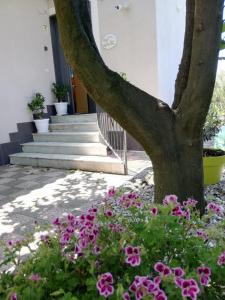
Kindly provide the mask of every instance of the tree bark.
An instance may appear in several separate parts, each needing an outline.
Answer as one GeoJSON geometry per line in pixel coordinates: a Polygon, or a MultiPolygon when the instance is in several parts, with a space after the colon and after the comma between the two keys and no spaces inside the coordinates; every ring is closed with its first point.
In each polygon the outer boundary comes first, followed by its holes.
{"type": "Polygon", "coordinates": [[[153,164],[155,183],[155,201],[160,203],[166,194],[176,194],[182,202],[188,197],[193,197],[199,201],[199,208],[204,212],[202,153],[202,128],[206,117],[214,87],[222,23],[223,0],[187,0],[187,7],[185,45],[183,56],[176,84],[176,95],[172,109],[165,103],[139,89],[123,79],[120,75],[110,70],[104,63],[96,47],[90,27],[90,18],[88,17],[86,0],[54,0],[62,43],[67,60],[76,71],[92,98],[141,144],[151,159],[153,164]]]}

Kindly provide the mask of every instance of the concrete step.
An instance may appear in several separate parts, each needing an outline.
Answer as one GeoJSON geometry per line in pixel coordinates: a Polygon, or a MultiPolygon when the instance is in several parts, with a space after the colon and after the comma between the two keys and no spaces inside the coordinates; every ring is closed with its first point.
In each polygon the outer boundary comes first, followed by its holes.
{"type": "Polygon", "coordinates": [[[22,144],[22,148],[23,152],[28,153],[32,153],[53,154],[78,155],[84,155],[89,156],[87,155],[96,156],[107,156],[107,147],[104,145],[100,143],[70,143],[48,142],[30,142],[32,143],[28,143],[22,144]]]}
{"type": "Polygon", "coordinates": [[[81,142],[88,143],[98,143],[99,141],[99,132],[48,132],[46,133],[39,133],[33,134],[34,141],[37,142],[54,142],[73,143],[83,143],[81,142]]]}
{"type": "Polygon", "coordinates": [[[65,169],[78,169],[86,171],[101,172],[117,174],[124,174],[124,170],[123,165],[119,159],[109,157],[93,156],[67,155],[59,154],[51,154],[29,153],[18,153],[10,155],[10,163],[18,165],[26,165],[38,167],[60,168],[65,169]]]}
{"type": "Polygon", "coordinates": [[[97,114],[95,113],[91,114],[78,114],[74,115],[56,116],[51,116],[51,119],[52,123],[82,123],[93,122],[97,122],[97,114]]]}
{"type": "Polygon", "coordinates": [[[98,127],[97,122],[86,122],[80,123],[76,122],[78,123],[53,123],[49,125],[50,131],[55,132],[53,131],[62,132],[60,131],[67,132],[89,132],[98,131],[98,127]]]}

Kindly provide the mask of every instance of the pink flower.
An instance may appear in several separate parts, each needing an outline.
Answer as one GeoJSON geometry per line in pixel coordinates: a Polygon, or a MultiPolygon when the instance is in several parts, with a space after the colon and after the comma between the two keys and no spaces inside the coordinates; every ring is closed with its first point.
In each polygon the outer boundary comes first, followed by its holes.
{"type": "Polygon", "coordinates": [[[32,281],[37,282],[41,280],[41,276],[38,274],[33,274],[28,278],[32,281]]]}
{"type": "Polygon", "coordinates": [[[182,288],[182,286],[184,279],[180,277],[175,277],[174,282],[175,283],[177,287],[182,288]]]}
{"type": "Polygon", "coordinates": [[[179,204],[177,200],[178,200],[178,197],[175,195],[167,195],[163,200],[163,205],[166,206],[171,205],[169,204],[177,205],[179,204]]]}
{"type": "Polygon", "coordinates": [[[114,232],[119,233],[124,231],[124,229],[120,224],[116,224],[110,223],[108,226],[108,228],[114,232]]]}
{"type": "Polygon", "coordinates": [[[151,214],[154,216],[156,216],[158,213],[158,208],[157,207],[153,207],[151,210],[151,214]]]}
{"type": "Polygon", "coordinates": [[[160,274],[161,276],[166,277],[170,275],[171,273],[171,272],[170,268],[163,264],[164,263],[158,262],[154,265],[154,270],[160,274]]]}
{"type": "Polygon", "coordinates": [[[190,209],[187,209],[183,211],[183,216],[186,220],[190,220],[191,218],[191,216],[190,209]]]}
{"type": "Polygon", "coordinates": [[[132,207],[141,208],[143,207],[143,203],[140,200],[137,194],[135,193],[130,192],[130,193],[122,195],[118,200],[118,204],[123,206],[123,207],[127,208],[127,209],[132,207]]]}
{"type": "Polygon", "coordinates": [[[211,276],[211,269],[208,267],[198,267],[197,269],[197,273],[198,275],[202,275],[211,276]]]}
{"type": "Polygon", "coordinates": [[[124,300],[131,300],[130,296],[128,292],[125,292],[122,297],[123,299],[124,300]]]}
{"type": "Polygon", "coordinates": [[[125,250],[126,260],[125,261],[130,265],[134,267],[135,266],[139,266],[141,262],[140,253],[140,247],[136,247],[128,246],[124,248],[126,249],[125,250]]]}
{"type": "Polygon", "coordinates": [[[220,266],[225,265],[225,250],[219,257],[217,261],[217,264],[220,266]]]}
{"type": "Polygon", "coordinates": [[[188,297],[192,299],[192,300],[196,300],[197,299],[197,295],[200,291],[198,286],[195,280],[193,279],[189,279],[187,280],[183,280],[181,288],[182,288],[182,296],[187,298],[188,297]]]}
{"type": "Polygon", "coordinates": [[[217,204],[216,204],[212,202],[208,204],[207,207],[208,211],[212,213],[214,213],[218,215],[221,215],[223,212],[223,208],[217,204]]]}
{"type": "Polygon", "coordinates": [[[193,200],[195,199],[188,198],[187,201],[184,201],[183,204],[185,207],[196,207],[196,206],[198,202],[199,201],[193,200]]]}
{"type": "Polygon", "coordinates": [[[146,276],[135,276],[135,278],[133,282],[129,288],[129,291],[135,294],[135,299],[138,300],[142,299],[147,295],[151,294],[158,289],[158,286],[146,276]]]}
{"type": "Polygon", "coordinates": [[[12,295],[11,293],[10,300],[17,300],[17,295],[18,294],[14,293],[12,295]]]}
{"type": "Polygon", "coordinates": [[[200,229],[199,228],[196,232],[198,237],[199,237],[205,241],[208,240],[208,236],[206,232],[204,230],[200,229]]]}
{"type": "Polygon", "coordinates": [[[111,198],[115,196],[116,192],[116,191],[115,187],[111,187],[108,189],[107,196],[109,198],[111,198]]]}
{"type": "Polygon", "coordinates": [[[152,300],[167,300],[167,297],[164,291],[160,289],[159,289],[155,295],[154,299],[152,300]]]}
{"type": "Polygon", "coordinates": [[[61,219],[57,218],[53,220],[52,224],[56,226],[60,226],[61,224],[60,220],[61,219]]]}
{"type": "Polygon", "coordinates": [[[175,277],[179,278],[184,276],[185,274],[185,273],[182,268],[178,267],[177,268],[173,268],[172,271],[175,277]]]}
{"type": "Polygon", "coordinates": [[[206,286],[208,285],[211,279],[210,280],[211,273],[211,269],[208,267],[201,267],[197,268],[197,274],[199,275],[200,279],[200,281],[201,285],[206,286]]]}
{"type": "Polygon", "coordinates": [[[99,290],[99,294],[106,298],[107,298],[114,293],[113,281],[113,277],[111,273],[107,272],[107,273],[102,274],[96,285],[98,290],[99,290]]]}
{"type": "Polygon", "coordinates": [[[113,211],[111,210],[106,210],[104,214],[105,214],[106,217],[112,217],[113,215],[113,211]]]}
{"type": "Polygon", "coordinates": [[[174,216],[178,216],[179,217],[183,216],[183,211],[181,206],[179,205],[176,206],[172,209],[171,214],[174,216]]]}

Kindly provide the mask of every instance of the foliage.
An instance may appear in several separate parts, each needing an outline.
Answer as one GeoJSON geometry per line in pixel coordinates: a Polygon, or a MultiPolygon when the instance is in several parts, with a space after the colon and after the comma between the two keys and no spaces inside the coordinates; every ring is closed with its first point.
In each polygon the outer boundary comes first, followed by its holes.
{"type": "Polygon", "coordinates": [[[44,112],[44,107],[45,97],[40,93],[35,93],[35,94],[31,102],[29,104],[28,102],[28,107],[33,113],[36,118],[39,119],[43,118],[44,112]]]}
{"type": "Polygon", "coordinates": [[[39,248],[22,264],[19,254],[22,247],[26,246],[26,241],[9,242],[5,252],[5,260],[2,264],[18,262],[15,271],[10,273],[3,273],[0,280],[0,299],[9,299],[37,300],[41,299],[82,300],[105,299],[156,299],[180,299],[186,295],[187,299],[222,299],[224,291],[225,279],[225,248],[223,227],[225,223],[217,225],[210,224],[211,220],[215,220],[215,216],[222,216],[223,212],[219,206],[212,203],[208,205],[209,214],[200,219],[195,208],[197,201],[190,199],[181,206],[174,195],[167,196],[163,201],[164,205],[156,207],[143,203],[136,193],[132,192],[121,193],[112,188],[107,193],[105,206],[98,209],[93,207],[79,217],[69,214],[62,219],[56,218],[49,233],[42,234],[38,242],[39,248]]]}
{"type": "Polygon", "coordinates": [[[68,93],[69,89],[67,86],[63,85],[59,85],[55,83],[53,83],[52,86],[52,91],[59,103],[60,102],[65,102],[68,100],[66,99],[65,99],[68,93]]]}
{"type": "Polygon", "coordinates": [[[222,125],[225,124],[225,75],[223,72],[219,73],[217,77],[213,96],[209,111],[207,117],[206,122],[204,126],[203,133],[204,141],[207,141],[212,139],[219,131],[222,125]]]}

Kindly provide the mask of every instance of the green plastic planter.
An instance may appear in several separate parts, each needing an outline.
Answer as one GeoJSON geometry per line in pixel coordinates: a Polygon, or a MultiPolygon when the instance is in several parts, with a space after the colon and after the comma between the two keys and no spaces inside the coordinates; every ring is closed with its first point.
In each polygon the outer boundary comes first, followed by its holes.
{"type": "Polygon", "coordinates": [[[219,183],[223,169],[223,167],[225,163],[225,155],[221,156],[209,157],[203,157],[204,176],[204,184],[207,185],[219,183]]]}

